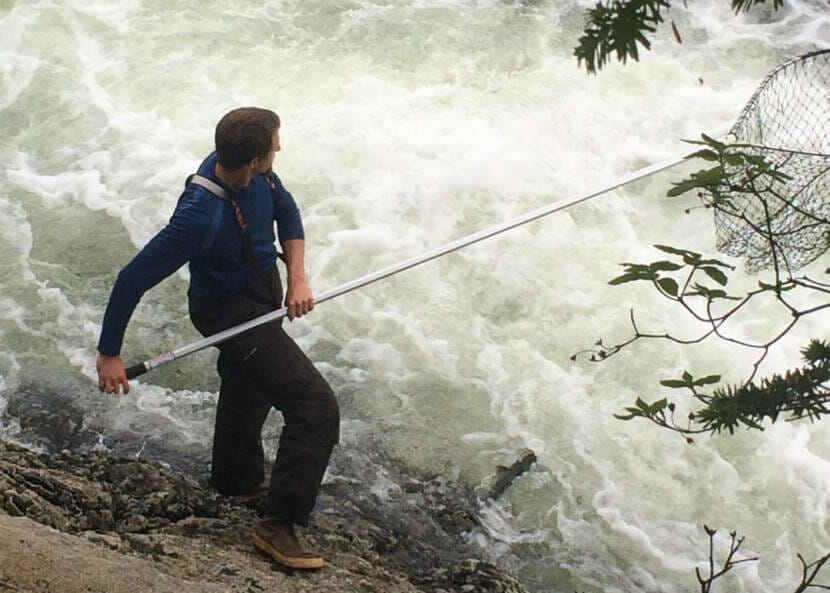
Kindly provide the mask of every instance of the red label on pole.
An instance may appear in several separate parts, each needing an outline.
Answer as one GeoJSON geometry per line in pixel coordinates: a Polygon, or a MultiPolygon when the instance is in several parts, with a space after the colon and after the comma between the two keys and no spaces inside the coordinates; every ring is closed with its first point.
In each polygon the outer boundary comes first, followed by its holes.
{"type": "Polygon", "coordinates": [[[147,363],[150,369],[154,368],[166,362],[174,360],[176,358],[173,352],[168,352],[157,356],[151,359],[147,363]]]}

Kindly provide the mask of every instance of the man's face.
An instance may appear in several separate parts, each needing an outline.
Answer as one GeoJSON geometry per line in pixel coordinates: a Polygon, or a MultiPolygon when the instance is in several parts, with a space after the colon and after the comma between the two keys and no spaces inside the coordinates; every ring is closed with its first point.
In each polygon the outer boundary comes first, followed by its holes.
{"type": "Polygon", "coordinates": [[[280,143],[279,129],[277,128],[272,136],[271,149],[265,157],[254,159],[253,163],[255,172],[259,174],[264,174],[271,171],[274,159],[277,152],[281,150],[280,143]]]}

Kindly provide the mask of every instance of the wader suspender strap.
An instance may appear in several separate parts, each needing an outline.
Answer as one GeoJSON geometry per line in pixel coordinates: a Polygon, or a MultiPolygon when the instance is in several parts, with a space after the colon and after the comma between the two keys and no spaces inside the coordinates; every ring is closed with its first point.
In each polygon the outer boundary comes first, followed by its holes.
{"type": "Polygon", "coordinates": [[[243,263],[245,274],[249,284],[249,288],[253,290],[258,278],[262,275],[257,266],[251,238],[247,223],[237,203],[224,188],[207,178],[197,174],[189,177],[186,183],[192,183],[200,186],[206,189],[214,195],[230,203],[233,208],[237,226],[243,245],[243,263]]]}

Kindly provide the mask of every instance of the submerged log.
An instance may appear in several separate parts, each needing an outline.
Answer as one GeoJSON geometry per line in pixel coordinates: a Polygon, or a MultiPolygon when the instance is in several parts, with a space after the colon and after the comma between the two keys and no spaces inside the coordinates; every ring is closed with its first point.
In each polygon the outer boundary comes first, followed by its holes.
{"type": "Polygon", "coordinates": [[[533,463],[537,461],[535,454],[532,450],[527,449],[522,452],[522,456],[513,463],[510,467],[502,466],[498,466],[497,471],[497,480],[491,488],[488,497],[494,500],[501,496],[507,488],[511,486],[515,479],[530,469],[533,463]]]}

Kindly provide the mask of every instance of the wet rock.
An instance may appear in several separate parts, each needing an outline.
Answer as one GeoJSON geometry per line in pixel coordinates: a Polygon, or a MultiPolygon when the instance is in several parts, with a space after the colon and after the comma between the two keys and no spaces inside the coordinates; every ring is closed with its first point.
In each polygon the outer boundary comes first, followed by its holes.
{"type": "Polygon", "coordinates": [[[55,455],[39,454],[8,443],[0,443],[0,507],[12,516],[26,516],[40,523],[71,533],[89,530],[98,531],[137,532],[160,528],[186,517],[215,514],[219,503],[216,496],[201,489],[195,480],[142,460],[115,459],[101,452],[92,452],[74,456],[63,453],[55,455]]]}
{"type": "Polygon", "coordinates": [[[74,393],[66,391],[44,391],[33,388],[23,388],[13,393],[7,394],[8,402],[5,415],[18,420],[21,431],[17,437],[24,441],[53,452],[66,448],[77,449],[94,447],[100,436],[95,432],[87,429],[84,422],[85,414],[75,403],[74,393]]]}
{"type": "Polygon", "coordinates": [[[373,591],[388,593],[446,592],[523,593],[522,587],[496,566],[479,558],[481,550],[466,543],[464,535],[477,525],[475,496],[467,487],[436,476],[420,476],[380,454],[371,464],[356,454],[340,451],[335,455],[339,478],[324,484],[312,522],[301,534],[309,546],[323,553],[329,566],[312,574],[283,570],[257,551],[250,540],[257,509],[219,496],[204,485],[203,476],[191,476],[146,460],[114,457],[99,451],[40,453],[0,440],[0,585],[23,591],[38,591],[37,579],[49,581],[63,593],[87,592],[132,593],[136,590],[252,592],[278,590],[287,593],[341,592],[350,593],[373,591]],[[368,486],[379,467],[395,483],[405,485],[382,499],[368,486]],[[77,578],[66,579],[67,569],[77,578]]]}
{"type": "Polygon", "coordinates": [[[166,465],[189,475],[196,475],[208,466],[208,453],[200,446],[185,442],[182,436],[174,431],[153,435],[141,434],[125,430],[112,431],[106,428],[106,434],[91,426],[88,413],[80,402],[76,391],[56,389],[44,390],[33,385],[3,394],[8,401],[4,415],[10,419],[14,419],[20,428],[15,436],[18,441],[27,443],[50,453],[62,452],[85,453],[105,448],[115,457],[131,457],[162,462],[166,465]]]}

